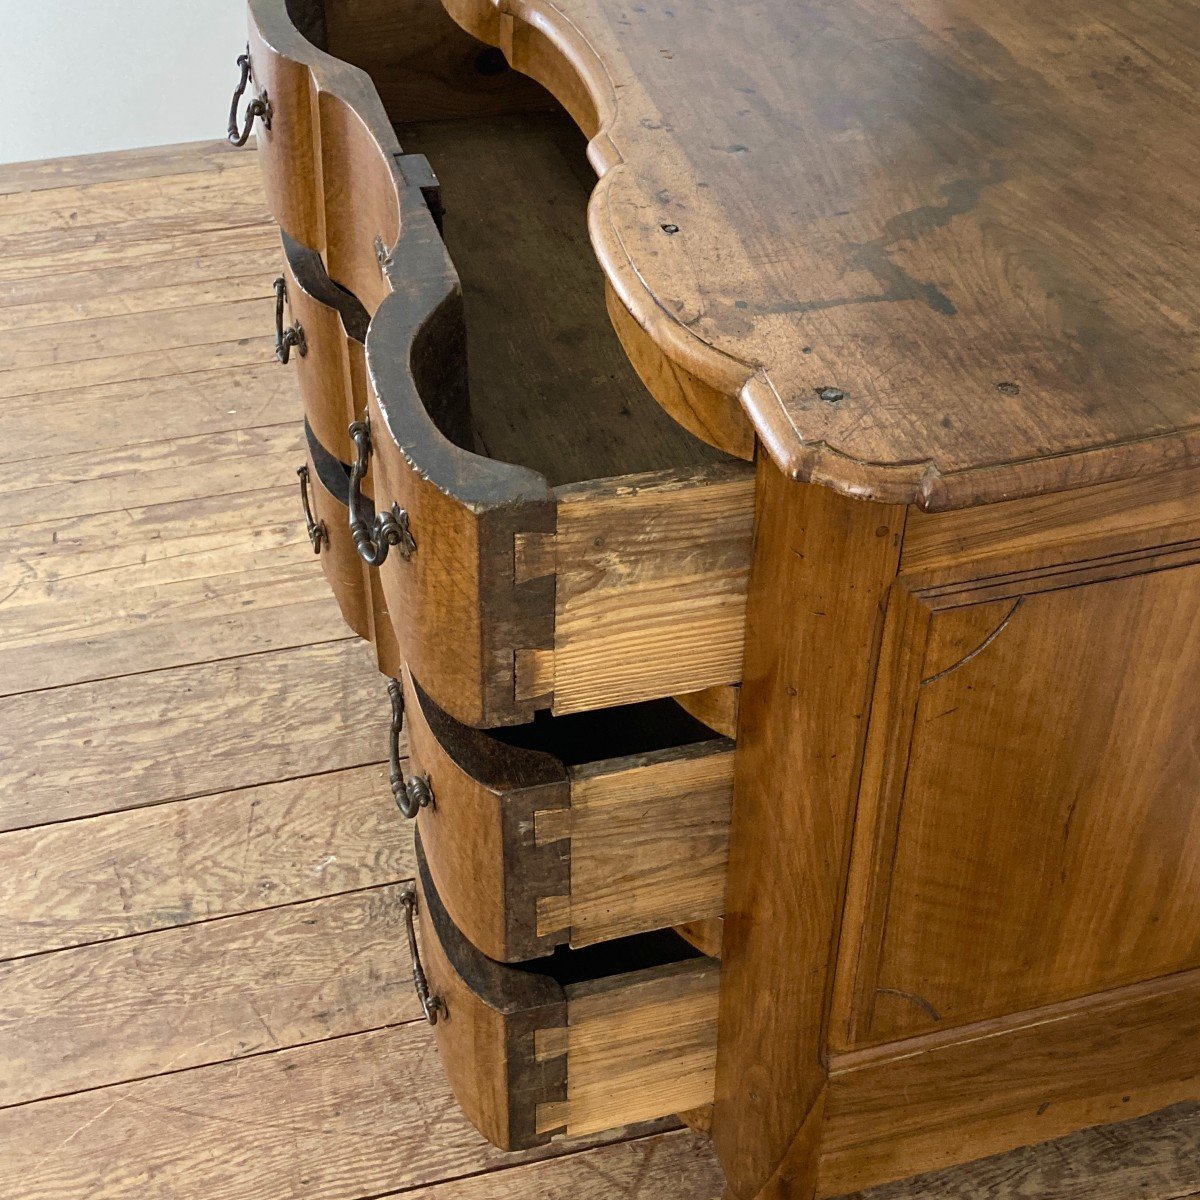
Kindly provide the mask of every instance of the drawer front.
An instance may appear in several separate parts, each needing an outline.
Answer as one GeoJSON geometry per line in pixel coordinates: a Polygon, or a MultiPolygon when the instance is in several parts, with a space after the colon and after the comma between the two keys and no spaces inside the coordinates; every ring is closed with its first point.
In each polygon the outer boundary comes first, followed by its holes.
{"type": "Polygon", "coordinates": [[[500,961],[520,961],[548,954],[560,945],[582,946],[722,914],[735,748],[729,739],[707,737],[671,702],[553,721],[514,731],[522,745],[461,725],[439,708],[405,672],[405,714],[412,771],[433,798],[417,814],[430,874],[458,928],[485,954],[500,961]],[[581,742],[580,721],[592,727],[585,735],[601,748],[612,745],[613,755],[569,765],[545,746],[581,742]],[[623,735],[620,727],[639,722],[661,726],[623,735]],[[659,743],[698,736],[704,738],[662,748],[659,743]]]}
{"type": "Polygon", "coordinates": [[[305,61],[314,48],[289,27],[284,4],[251,4],[249,26],[250,92],[270,109],[268,114],[259,118],[253,125],[269,208],[276,222],[294,239],[319,251],[324,249],[324,212],[320,194],[319,137],[312,100],[313,81],[305,61]]]}
{"type": "Polygon", "coordinates": [[[713,1101],[719,965],[715,960],[697,956],[672,934],[612,943],[603,950],[576,951],[556,958],[553,970],[508,967],[485,958],[457,931],[430,878],[418,837],[418,910],[425,975],[437,1005],[435,1031],[440,1057],[459,1104],[482,1134],[503,1149],[517,1150],[544,1143],[557,1134],[584,1135],[696,1108],[713,1101]]]}
{"type": "Polygon", "coordinates": [[[305,470],[311,515],[316,524],[321,566],[337,601],[343,617],[354,632],[366,639],[371,639],[373,617],[367,576],[350,534],[346,501],[348,481],[343,465],[316,441],[311,430],[306,425],[307,447],[305,470]]]}
{"type": "Polygon", "coordinates": [[[366,405],[365,340],[369,318],[360,304],[349,294],[335,286],[326,273],[320,256],[283,234],[286,309],[285,325],[303,339],[301,347],[293,347],[287,361],[296,371],[306,419],[319,443],[345,464],[354,462],[355,449],[348,432],[351,423],[364,417],[366,405]]]}
{"type": "Polygon", "coordinates": [[[401,151],[374,87],[365,73],[318,50],[293,27],[281,0],[250,0],[250,36],[251,90],[269,104],[269,121],[260,117],[254,124],[269,209],[280,227],[296,241],[322,254],[332,276],[372,311],[388,291],[380,261],[397,240],[400,226],[400,191],[406,186],[396,161],[401,151]]]}
{"type": "Polygon", "coordinates": [[[419,811],[417,819],[433,879],[458,928],[487,956],[502,961],[518,961],[550,953],[565,936],[555,937],[538,929],[539,909],[544,915],[547,905],[570,907],[570,843],[563,838],[537,838],[537,823],[570,811],[569,780],[562,763],[550,755],[512,748],[484,733],[457,723],[423,694],[406,669],[403,674],[406,727],[412,775],[427,783],[434,800],[419,811]]]}
{"type": "MultiPolygon", "coordinates": [[[[395,631],[404,661],[441,704],[463,723],[479,727],[531,720],[536,704],[518,692],[517,674],[531,652],[547,650],[552,644],[554,580],[540,565],[528,569],[518,558],[518,545],[553,534],[554,504],[545,480],[537,473],[474,454],[457,444],[470,440],[461,307],[452,275],[419,286],[425,274],[416,263],[409,274],[417,295],[392,294],[373,317],[367,344],[371,457],[380,511],[403,514],[412,539],[411,554],[390,550],[378,569],[389,609],[404,616],[395,631]]],[[[404,242],[400,266],[427,249],[404,242]]]]}
{"type": "Polygon", "coordinates": [[[378,670],[389,678],[400,679],[403,663],[396,634],[396,621],[390,614],[377,572],[366,572],[371,596],[371,639],[376,656],[378,670]]]}
{"type": "MultiPolygon", "coordinates": [[[[399,678],[403,666],[395,633],[395,622],[389,613],[377,573],[368,571],[357,553],[348,521],[348,469],[320,443],[310,426],[306,425],[308,453],[305,466],[308,503],[305,519],[319,528],[317,537],[322,567],[345,619],[353,631],[372,643],[379,671],[390,677],[399,678]]],[[[373,512],[369,500],[364,500],[368,513],[373,512]]]]}

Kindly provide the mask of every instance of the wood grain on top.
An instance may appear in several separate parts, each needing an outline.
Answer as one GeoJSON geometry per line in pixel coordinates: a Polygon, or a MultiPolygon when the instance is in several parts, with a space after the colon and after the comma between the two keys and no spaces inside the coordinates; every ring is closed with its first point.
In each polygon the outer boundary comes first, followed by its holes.
{"type": "Polygon", "coordinates": [[[668,356],[741,399],[766,449],[796,478],[819,480],[851,494],[942,509],[1156,471],[1200,455],[1200,101],[1200,26],[1191,0],[1064,0],[1058,4],[972,0],[443,0],[454,17],[556,91],[592,138],[591,158],[602,177],[589,205],[592,241],[621,298],[668,356]]]}

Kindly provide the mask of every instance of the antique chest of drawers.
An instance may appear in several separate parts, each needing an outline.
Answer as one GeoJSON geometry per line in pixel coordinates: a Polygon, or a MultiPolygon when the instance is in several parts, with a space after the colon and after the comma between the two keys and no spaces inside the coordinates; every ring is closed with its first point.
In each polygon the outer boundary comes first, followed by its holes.
{"type": "Polygon", "coordinates": [[[484,1135],[508,1149],[677,1113],[702,1114],[736,1200],[831,1196],[1200,1096],[1200,198],[1197,28],[1175,6],[922,4],[572,0],[249,0],[250,38],[229,126],[235,142],[254,132],[281,244],[277,355],[298,377],[308,452],[298,478],[310,540],[348,624],[376,653],[399,819],[415,820],[419,880],[409,902],[415,982],[458,1102],[484,1135]]]}

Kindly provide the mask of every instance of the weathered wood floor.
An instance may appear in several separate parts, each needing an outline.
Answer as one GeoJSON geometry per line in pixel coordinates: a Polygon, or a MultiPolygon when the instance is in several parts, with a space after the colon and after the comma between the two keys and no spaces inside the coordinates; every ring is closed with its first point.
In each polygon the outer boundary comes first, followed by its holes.
{"type": "MultiPolygon", "coordinates": [[[[705,1140],[667,1123],[512,1157],[491,1150],[456,1111],[413,997],[397,894],[412,868],[410,831],[394,812],[383,768],[388,705],[368,652],[344,629],[301,528],[294,470],[302,455],[293,374],[273,361],[271,288],[279,245],[262,203],[254,154],[203,145],[0,168],[0,852],[0,1196],[8,1200],[364,1200],[397,1194],[436,1200],[712,1200],[722,1185],[705,1140]]],[[[1199,1193],[1200,1118],[1179,1110],[878,1192],[878,1200],[962,1196],[1169,1200],[1199,1193]]]]}

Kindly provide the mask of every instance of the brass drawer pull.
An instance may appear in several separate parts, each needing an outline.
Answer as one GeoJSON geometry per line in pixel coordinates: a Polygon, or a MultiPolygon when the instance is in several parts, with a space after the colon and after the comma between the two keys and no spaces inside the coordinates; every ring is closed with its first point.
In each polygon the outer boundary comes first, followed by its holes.
{"type": "Polygon", "coordinates": [[[410,530],[407,512],[394,502],[389,511],[377,512],[372,523],[368,523],[362,514],[361,482],[366,473],[371,452],[370,428],[366,422],[356,421],[349,426],[349,434],[357,449],[356,459],[350,474],[348,502],[350,530],[359,555],[368,566],[377,567],[386,560],[390,547],[394,545],[403,559],[410,560],[417,547],[410,530]]]}
{"type": "Polygon", "coordinates": [[[231,144],[238,147],[244,146],[249,138],[255,117],[261,119],[265,128],[269,130],[271,126],[272,109],[266,90],[252,98],[246,108],[243,125],[239,132],[238,123],[238,104],[251,78],[251,62],[248,44],[245,53],[237,57],[237,63],[241,71],[240,79],[235,89],[231,103],[228,124],[228,139],[231,144]]]}
{"type": "Polygon", "coordinates": [[[430,995],[429,986],[420,959],[415,932],[414,920],[417,903],[415,888],[410,887],[401,894],[401,903],[404,909],[407,933],[412,965],[414,987],[424,1015],[429,1024],[435,1025],[440,1017],[449,1016],[444,1000],[440,997],[430,995]]]}
{"type": "Polygon", "coordinates": [[[286,282],[283,276],[275,278],[274,289],[276,298],[275,313],[276,343],[275,352],[277,360],[285,365],[289,362],[291,350],[294,346],[302,358],[307,354],[307,343],[303,328],[298,321],[284,329],[284,306],[286,298],[286,282]]]}
{"type": "Polygon", "coordinates": [[[399,739],[404,723],[404,703],[402,687],[398,681],[392,679],[388,685],[388,692],[391,703],[391,722],[389,748],[390,786],[398,808],[406,818],[414,819],[421,808],[429,806],[433,803],[432,787],[428,776],[407,775],[402,771],[399,749],[399,739]]]}
{"type": "Polygon", "coordinates": [[[309,471],[307,465],[303,465],[296,470],[300,483],[301,498],[307,533],[314,553],[319,554],[323,545],[329,544],[328,531],[324,521],[315,518],[311,507],[308,487],[309,481],[309,471]]]}

